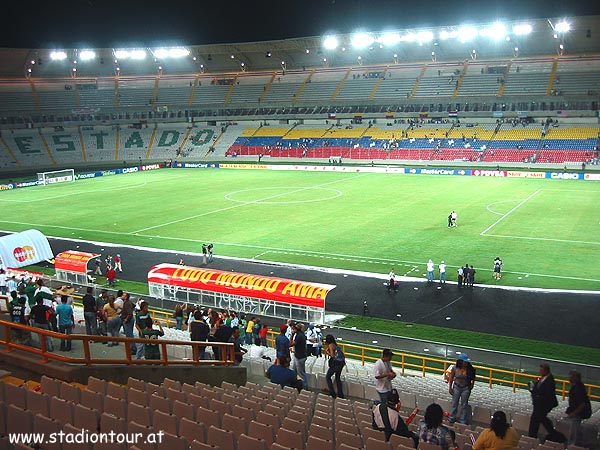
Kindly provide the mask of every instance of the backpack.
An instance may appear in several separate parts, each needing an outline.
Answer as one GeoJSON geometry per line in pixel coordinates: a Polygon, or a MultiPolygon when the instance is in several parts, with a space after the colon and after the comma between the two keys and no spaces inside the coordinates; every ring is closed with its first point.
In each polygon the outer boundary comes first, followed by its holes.
{"type": "Polygon", "coordinates": [[[345,363],[345,356],[343,352],[340,347],[336,345],[335,348],[333,359],[334,363],[342,365],[346,364],[345,363]]]}

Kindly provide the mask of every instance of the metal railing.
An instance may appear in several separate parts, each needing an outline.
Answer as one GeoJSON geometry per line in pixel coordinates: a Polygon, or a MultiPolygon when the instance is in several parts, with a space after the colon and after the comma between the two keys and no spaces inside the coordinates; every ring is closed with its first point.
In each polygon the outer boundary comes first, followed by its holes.
{"type": "Polygon", "coordinates": [[[159,364],[164,366],[173,365],[222,365],[226,366],[235,364],[234,344],[230,343],[191,341],[182,341],[157,339],[133,338],[95,335],[65,334],[11,322],[0,320],[0,326],[4,331],[4,336],[0,335],[0,345],[7,353],[17,350],[40,356],[40,362],[45,363],[53,360],[71,364],[82,364],[88,366],[96,364],[109,364],[140,365],[159,364]],[[55,353],[49,350],[46,337],[54,338],[59,340],[78,341],[82,342],[83,358],[73,357],[55,353]],[[112,342],[123,343],[124,354],[122,358],[98,357],[92,356],[90,344],[97,342],[112,342]],[[153,360],[135,360],[135,353],[131,351],[131,344],[157,344],[161,346],[161,359],[153,360]],[[168,358],[167,345],[191,347],[193,356],[191,360],[168,358]],[[13,330],[38,336],[40,348],[30,346],[13,339],[13,330]],[[221,348],[221,358],[217,360],[204,360],[199,358],[201,352],[208,346],[221,348]]]}

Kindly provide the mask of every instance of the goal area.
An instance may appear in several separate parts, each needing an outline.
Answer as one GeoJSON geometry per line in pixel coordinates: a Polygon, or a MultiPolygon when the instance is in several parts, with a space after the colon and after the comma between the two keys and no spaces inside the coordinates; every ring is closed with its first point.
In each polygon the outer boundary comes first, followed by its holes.
{"type": "Polygon", "coordinates": [[[64,169],[62,170],[54,171],[37,173],[38,179],[38,184],[43,185],[65,182],[75,181],[75,176],[74,169],[64,169]]]}

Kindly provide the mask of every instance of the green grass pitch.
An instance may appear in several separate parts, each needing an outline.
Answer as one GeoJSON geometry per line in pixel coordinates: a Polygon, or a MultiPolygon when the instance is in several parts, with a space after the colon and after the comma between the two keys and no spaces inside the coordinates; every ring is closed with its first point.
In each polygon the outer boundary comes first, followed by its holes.
{"type": "Polygon", "coordinates": [[[600,290],[600,269],[596,256],[600,247],[600,183],[588,181],[578,181],[393,174],[213,169],[165,169],[156,171],[100,178],[0,192],[0,205],[3,211],[0,229],[15,231],[35,228],[50,236],[81,239],[198,252],[203,242],[214,242],[216,254],[261,260],[329,267],[387,274],[393,266],[400,275],[424,277],[426,261],[431,258],[437,265],[443,258],[448,265],[449,279],[454,280],[458,266],[468,262],[477,269],[477,283],[495,284],[491,271],[493,258],[499,255],[504,261],[502,285],[571,289],[600,290]],[[446,217],[454,209],[458,214],[458,226],[448,230],[446,217]]]}

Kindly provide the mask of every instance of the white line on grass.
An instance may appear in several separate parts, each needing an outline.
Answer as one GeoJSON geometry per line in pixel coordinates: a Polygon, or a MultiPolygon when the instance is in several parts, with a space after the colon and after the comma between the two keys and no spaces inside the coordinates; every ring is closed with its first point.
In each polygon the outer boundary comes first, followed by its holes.
{"type": "Polygon", "coordinates": [[[491,213],[498,215],[504,215],[504,213],[497,212],[492,209],[491,207],[494,205],[502,203],[515,202],[519,200],[503,200],[505,201],[500,201],[491,203],[486,206],[486,209],[491,213]]]}
{"type": "Polygon", "coordinates": [[[560,239],[537,237],[516,236],[502,235],[489,234],[485,236],[491,237],[508,238],[512,239],[533,240],[544,241],[564,243],[575,244],[596,245],[600,245],[600,242],[588,241],[572,240],[560,239]]]}
{"type": "Polygon", "coordinates": [[[157,225],[136,230],[131,233],[135,234],[170,225],[206,216],[252,204],[258,204],[265,201],[291,194],[311,189],[320,188],[324,186],[346,181],[365,176],[370,174],[362,174],[351,178],[346,178],[313,186],[305,187],[283,193],[271,195],[257,200],[240,203],[230,206],[211,211],[167,222],[157,225]]]}
{"type": "MultiPolygon", "coordinates": [[[[60,198],[69,197],[76,194],[73,192],[69,192],[58,195],[43,197],[37,197],[34,199],[25,200],[21,199],[12,199],[0,198],[0,202],[27,203],[37,202],[51,200],[60,198]]],[[[78,195],[84,195],[89,193],[104,192],[116,191],[128,189],[133,189],[145,186],[149,183],[144,181],[143,183],[139,183],[113,187],[87,190],[83,193],[77,194],[78,195]]],[[[183,176],[180,176],[161,180],[153,180],[152,183],[155,183],[163,181],[172,181],[179,178],[186,178],[183,176]]]]}
{"type": "Polygon", "coordinates": [[[533,193],[522,201],[501,217],[495,222],[479,234],[482,236],[494,227],[511,214],[521,206],[540,192],[541,192],[542,189],[538,189],[533,193]]]}

